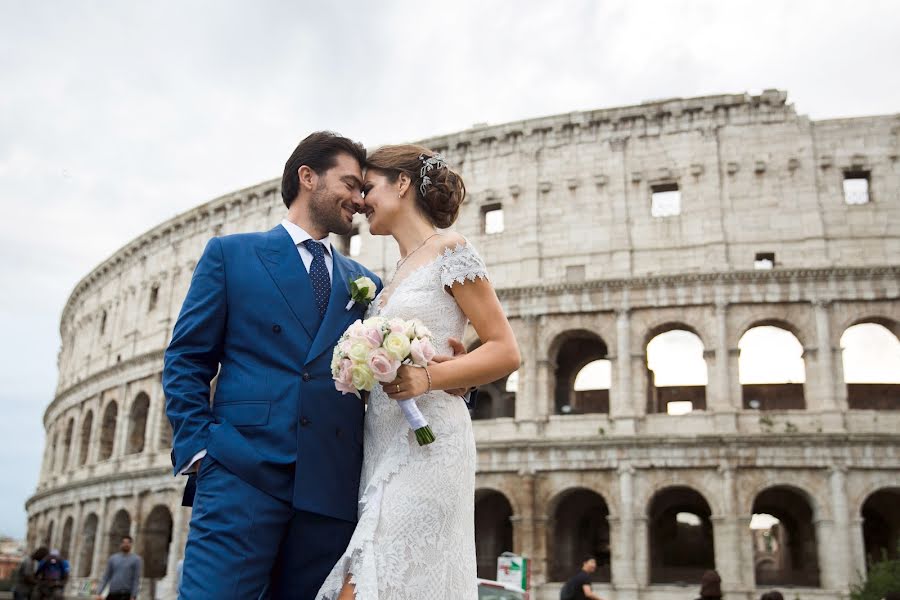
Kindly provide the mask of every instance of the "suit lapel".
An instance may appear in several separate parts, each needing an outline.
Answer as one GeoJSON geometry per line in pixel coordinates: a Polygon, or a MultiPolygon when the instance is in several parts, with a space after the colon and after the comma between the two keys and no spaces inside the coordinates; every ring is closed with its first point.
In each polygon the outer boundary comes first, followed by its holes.
{"type": "Polygon", "coordinates": [[[311,339],[315,338],[319,320],[314,299],[314,295],[309,277],[291,237],[283,226],[279,225],[269,232],[266,245],[257,248],[258,256],[295,316],[311,339]]]}
{"type": "Polygon", "coordinates": [[[349,287],[349,281],[352,265],[332,246],[333,263],[331,292],[327,309],[322,323],[314,339],[306,360],[307,364],[316,358],[323,352],[331,349],[350,321],[358,312],[353,310],[348,311],[346,307],[350,300],[349,287]]]}

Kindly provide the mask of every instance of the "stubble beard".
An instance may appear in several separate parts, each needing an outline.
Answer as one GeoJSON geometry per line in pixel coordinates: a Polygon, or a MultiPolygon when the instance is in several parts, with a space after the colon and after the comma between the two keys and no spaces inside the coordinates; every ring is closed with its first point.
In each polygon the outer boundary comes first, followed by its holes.
{"type": "Polygon", "coordinates": [[[317,227],[338,235],[347,235],[352,229],[352,224],[344,220],[342,213],[342,203],[335,194],[329,192],[325,186],[324,181],[320,181],[309,203],[309,217],[317,227]]]}

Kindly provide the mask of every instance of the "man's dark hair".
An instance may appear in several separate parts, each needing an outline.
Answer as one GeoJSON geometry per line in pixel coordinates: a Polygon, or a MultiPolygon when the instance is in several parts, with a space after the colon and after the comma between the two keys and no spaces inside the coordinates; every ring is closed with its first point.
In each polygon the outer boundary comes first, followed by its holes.
{"type": "Polygon", "coordinates": [[[301,166],[306,165],[319,175],[335,166],[337,154],[345,153],[357,160],[361,167],[366,164],[366,151],[363,145],[329,131],[319,131],[311,134],[301,141],[295,149],[285,164],[282,181],[281,192],[284,203],[289,209],[299,192],[299,178],[298,171],[301,166]]]}
{"type": "Polygon", "coordinates": [[[122,540],[126,540],[125,539],[129,540],[129,542],[133,543],[134,540],[133,539],[130,535],[124,535],[123,537],[122,535],[122,540]]]}
{"type": "Polygon", "coordinates": [[[44,559],[49,553],[49,549],[45,546],[41,546],[35,550],[31,556],[32,560],[40,561],[44,559]]]}
{"type": "Polygon", "coordinates": [[[584,555],[581,563],[582,565],[586,563],[591,560],[597,560],[595,556],[593,555],[584,555]]]}

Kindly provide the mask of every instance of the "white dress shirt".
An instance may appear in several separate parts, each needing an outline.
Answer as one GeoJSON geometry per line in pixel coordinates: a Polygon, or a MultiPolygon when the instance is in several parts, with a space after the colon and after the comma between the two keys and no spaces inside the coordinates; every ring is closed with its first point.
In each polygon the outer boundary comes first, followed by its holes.
{"type": "MultiPolygon", "coordinates": [[[[299,226],[287,220],[283,220],[281,224],[291,237],[298,251],[305,268],[309,272],[313,258],[312,254],[303,243],[306,239],[312,239],[312,236],[299,226]]],[[[324,259],[328,273],[329,279],[333,279],[333,260],[330,240],[327,236],[319,241],[324,247],[324,259]]],[[[197,453],[192,459],[189,464],[181,473],[187,474],[193,471],[198,460],[202,459],[207,453],[206,448],[197,453]]]]}

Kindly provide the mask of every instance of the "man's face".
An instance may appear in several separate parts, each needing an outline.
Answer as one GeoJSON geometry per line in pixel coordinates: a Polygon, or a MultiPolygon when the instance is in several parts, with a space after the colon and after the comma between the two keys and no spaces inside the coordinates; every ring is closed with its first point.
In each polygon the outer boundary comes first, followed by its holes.
{"type": "Polygon", "coordinates": [[[122,552],[127,553],[131,551],[132,547],[132,541],[128,538],[123,538],[121,543],[120,548],[122,552]]]}
{"type": "Polygon", "coordinates": [[[597,564],[595,559],[591,559],[584,562],[583,565],[583,570],[588,573],[594,573],[597,568],[597,564]]]}
{"type": "Polygon", "coordinates": [[[334,234],[345,235],[351,231],[354,214],[364,206],[361,193],[362,179],[362,169],[357,160],[348,154],[342,153],[335,156],[335,166],[317,176],[317,183],[308,207],[310,219],[319,227],[334,234]]]}

